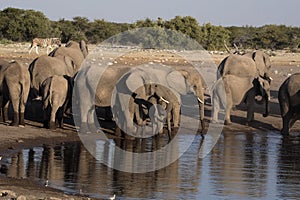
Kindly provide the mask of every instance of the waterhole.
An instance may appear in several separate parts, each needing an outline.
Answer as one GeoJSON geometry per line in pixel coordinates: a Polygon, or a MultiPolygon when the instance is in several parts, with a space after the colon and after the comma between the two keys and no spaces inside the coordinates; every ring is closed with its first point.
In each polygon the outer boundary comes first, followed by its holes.
{"type": "MultiPolygon", "coordinates": [[[[227,132],[222,134],[213,150],[202,160],[198,155],[202,139],[197,136],[188,151],[176,161],[164,168],[156,171],[145,173],[127,173],[112,169],[101,163],[101,158],[107,156],[114,160],[114,148],[116,144],[130,151],[150,151],[165,143],[165,139],[158,139],[154,146],[152,140],[146,140],[137,144],[133,141],[120,141],[112,140],[108,142],[99,140],[96,144],[97,160],[92,156],[80,142],[63,144],[54,146],[39,146],[29,149],[24,149],[10,158],[1,161],[1,174],[9,177],[34,179],[47,186],[59,189],[67,193],[87,195],[93,197],[106,198],[116,193],[117,199],[256,199],[260,198],[267,199],[297,199],[300,195],[300,138],[295,137],[289,138],[282,137],[278,132],[262,133],[239,133],[227,132]]],[[[189,135],[182,135],[182,140],[189,135]]],[[[176,151],[171,153],[176,155],[176,151]]]]}

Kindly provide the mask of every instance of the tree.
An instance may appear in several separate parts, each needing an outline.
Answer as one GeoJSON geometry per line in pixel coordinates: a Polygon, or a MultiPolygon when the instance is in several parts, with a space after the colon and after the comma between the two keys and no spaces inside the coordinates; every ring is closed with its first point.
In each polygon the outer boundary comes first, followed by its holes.
{"type": "Polygon", "coordinates": [[[27,41],[32,39],[35,37],[47,37],[50,32],[51,34],[50,19],[46,18],[44,14],[38,11],[30,10],[25,10],[13,8],[7,8],[0,12],[0,30],[2,34],[2,37],[6,37],[4,38],[15,41],[27,41]]]}

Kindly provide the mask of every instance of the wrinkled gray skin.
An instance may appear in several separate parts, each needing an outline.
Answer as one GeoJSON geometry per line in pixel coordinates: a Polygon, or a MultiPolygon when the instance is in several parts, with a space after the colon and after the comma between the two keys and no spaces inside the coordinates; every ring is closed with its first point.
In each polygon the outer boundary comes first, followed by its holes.
{"type": "Polygon", "coordinates": [[[37,58],[29,65],[29,69],[31,81],[31,87],[33,90],[34,95],[35,93],[35,97],[39,96],[41,86],[44,81],[48,78],[55,75],[59,75],[61,76],[66,75],[72,77],[74,76],[77,71],[75,64],[71,57],[67,56],[62,56],[52,57],[45,55],[44,55],[37,58]]]}
{"type": "MultiPolygon", "coordinates": [[[[166,103],[156,98],[158,97],[155,96],[151,96],[148,100],[151,106],[149,110],[148,109],[149,115],[150,120],[151,118],[152,126],[152,135],[156,135],[157,133],[162,134],[163,132],[163,128],[165,119],[167,118],[166,111],[167,107],[166,103]]],[[[169,132],[168,133],[169,138],[170,140],[171,136],[169,132]]]]}
{"type": "Polygon", "coordinates": [[[4,121],[6,121],[8,118],[7,114],[9,102],[13,103],[12,104],[14,115],[11,125],[16,126],[20,125],[21,126],[25,126],[24,117],[25,107],[27,100],[29,92],[30,86],[30,76],[27,67],[26,67],[20,63],[15,61],[11,62],[7,62],[3,60],[0,60],[0,104],[0,108],[3,112],[1,113],[4,121]]]}
{"type": "MultiPolygon", "coordinates": [[[[113,105],[117,106],[120,116],[116,117],[119,121],[121,119],[118,124],[120,124],[125,132],[129,132],[134,133],[133,118],[133,113],[137,112],[131,112],[130,105],[128,110],[128,102],[133,92],[137,95],[132,97],[135,99],[142,99],[147,100],[149,96],[153,95],[155,92],[155,88],[150,88],[150,94],[146,83],[150,81],[155,83],[159,83],[164,86],[171,89],[177,96],[181,95],[185,95],[190,92],[194,93],[200,99],[200,95],[203,95],[203,92],[198,96],[196,89],[195,91],[196,86],[190,81],[194,81],[193,80],[188,72],[183,70],[178,71],[170,69],[165,67],[158,66],[152,67],[142,69],[138,68],[131,71],[121,78],[119,82],[116,87],[117,93],[116,98],[116,102],[113,102],[113,105]],[[136,93],[136,87],[141,85],[145,85],[144,89],[138,88],[140,90],[136,93]]],[[[138,123],[139,126],[143,125],[142,123],[138,123]]],[[[203,97],[201,98],[202,102],[203,102],[203,97]]],[[[198,82],[194,84],[200,84],[198,82]]],[[[202,84],[201,89],[202,91],[202,84]]]]}
{"type": "Polygon", "coordinates": [[[235,75],[240,77],[251,76],[256,77],[261,76],[270,81],[271,79],[269,75],[269,70],[271,66],[269,56],[262,51],[258,50],[251,53],[248,53],[243,55],[231,54],[222,61],[218,67],[218,72],[217,78],[219,78],[227,74],[235,75]]]}
{"type": "Polygon", "coordinates": [[[292,75],[283,82],[279,89],[278,99],[279,101],[281,111],[282,121],[283,126],[281,132],[281,133],[286,135],[289,134],[289,131],[296,121],[300,119],[300,73],[297,73],[292,75]]]}
{"type": "Polygon", "coordinates": [[[63,56],[67,56],[71,58],[72,58],[76,67],[75,69],[77,72],[80,68],[83,61],[86,57],[88,54],[88,48],[85,42],[86,41],[81,40],[80,43],[73,41],[68,42],[65,46],[62,46],[55,49],[49,54],[49,56],[54,57],[63,56]]]}
{"type": "Polygon", "coordinates": [[[181,107],[180,97],[175,94],[169,89],[161,85],[157,84],[151,86],[151,88],[153,88],[155,96],[159,97],[161,97],[157,99],[157,103],[163,107],[166,111],[166,115],[167,127],[168,131],[169,139],[171,138],[171,121],[173,118],[173,126],[175,129],[179,127],[180,105],[181,107]]]}
{"type": "Polygon", "coordinates": [[[41,90],[42,92],[42,97],[44,116],[44,127],[47,128],[54,129],[58,126],[63,129],[63,114],[67,105],[68,101],[71,97],[70,92],[71,90],[69,81],[72,81],[66,77],[54,75],[54,76],[47,78],[42,84],[41,90]]]}
{"type": "MultiPolygon", "coordinates": [[[[94,111],[93,106],[95,105],[99,107],[106,107],[110,108],[112,97],[112,92],[118,81],[125,86],[125,78],[121,82],[120,78],[131,69],[123,66],[120,67],[116,66],[106,69],[106,71],[100,67],[94,66],[90,66],[79,71],[75,81],[75,86],[74,90],[78,98],[73,100],[74,105],[78,104],[80,115],[81,125],[81,129],[83,132],[90,129],[94,123],[94,111]],[[97,79],[101,76],[100,80],[97,79]]],[[[204,97],[201,79],[195,73],[191,73],[185,70],[179,70],[181,73],[193,88],[196,97],[200,99],[204,103],[204,97]]],[[[139,84],[143,85],[143,78],[142,74],[148,73],[148,74],[152,75],[154,79],[159,79],[152,74],[157,74],[161,75],[161,83],[166,83],[166,77],[167,71],[158,71],[160,70],[155,68],[156,72],[152,71],[155,69],[151,68],[148,70],[151,72],[144,72],[140,71],[141,76],[127,80],[132,80],[132,85],[136,86],[139,84]]],[[[127,121],[123,124],[126,127],[132,127],[132,116],[139,111],[129,110],[131,111],[125,110],[125,118],[127,121]]],[[[149,90],[151,89],[143,88],[139,94],[136,98],[142,97],[143,101],[148,99],[146,98],[154,94],[154,91],[149,90]],[[145,91],[151,91],[148,93],[145,91]]],[[[204,127],[204,104],[200,104],[200,119],[204,127]]],[[[120,93],[119,97],[123,95],[123,96],[127,97],[133,92],[127,87],[127,94],[120,93]]],[[[121,106],[120,111],[124,110],[124,105],[121,106]]],[[[118,108],[112,106],[114,110],[118,108]]],[[[122,84],[118,84],[119,88],[122,84]]],[[[185,92],[187,90],[185,87],[185,92]]],[[[175,118],[180,118],[176,116],[175,118]]]]}
{"type": "Polygon", "coordinates": [[[215,123],[218,121],[218,114],[221,106],[225,108],[225,124],[227,125],[231,124],[230,116],[230,112],[233,106],[235,106],[245,102],[247,106],[247,122],[250,122],[254,120],[254,110],[256,101],[255,98],[256,95],[260,95],[263,97],[261,101],[265,101],[265,112],[262,116],[267,117],[269,113],[270,88],[269,82],[262,78],[244,77],[240,77],[233,75],[226,75],[219,79],[216,83],[213,90],[213,117],[212,122],[215,123]]]}

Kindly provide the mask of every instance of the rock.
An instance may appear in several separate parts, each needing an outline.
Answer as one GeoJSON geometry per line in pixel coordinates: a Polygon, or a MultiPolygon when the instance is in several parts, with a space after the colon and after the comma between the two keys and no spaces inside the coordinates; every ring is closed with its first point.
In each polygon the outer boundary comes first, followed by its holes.
{"type": "Polygon", "coordinates": [[[3,197],[9,197],[16,198],[17,197],[16,193],[10,190],[3,190],[1,191],[0,192],[0,196],[3,197]]]}
{"type": "Polygon", "coordinates": [[[26,196],[22,195],[21,195],[16,199],[19,200],[27,200],[26,196]]]}

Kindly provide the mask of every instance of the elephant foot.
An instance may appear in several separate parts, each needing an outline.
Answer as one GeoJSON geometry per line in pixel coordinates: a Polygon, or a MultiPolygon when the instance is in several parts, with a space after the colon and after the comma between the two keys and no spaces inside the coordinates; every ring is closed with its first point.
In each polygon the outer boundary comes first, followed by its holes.
{"type": "Polygon", "coordinates": [[[15,122],[12,122],[11,121],[10,126],[19,126],[19,124],[15,122]]]}
{"type": "Polygon", "coordinates": [[[81,123],[81,125],[78,131],[78,133],[83,134],[89,133],[89,131],[88,124],[84,122],[85,123],[81,123]]]}
{"type": "Polygon", "coordinates": [[[213,119],[212,121],[211,119],[211,123],[214,124],[218,124],[219,123],[218,120],[213,119]]]}
{"type": "Polygon", "coordinates": [[[49,129],[47,128],[49,128],[49,124],[47,120],[43,121],[43,128],[49,129]]]}
{"type": "Polygon", "coordinates": [[[49,129],[51,130],[55,130],[56,128],[56,123],[51,121],[50,120],[49,129]]]}
{"type": "Polygon", "coordinates": [[[19,126],[25,126],[25,124],[24,113],[20,113],[19,122],[19,126]]]}
{"type": "Polygon", "coordinates": [[[269,114],[264,114],[261,116],[265,117],[268,117],[269,114]]]}
{"type": "Polygon", "coordinates": [[[287,136],[289,135],[289,131],[285,129],[282,129],[281,132],[282,135],[287,136]]]}
{"type": "Polygon", "coordinates": [[[231,125],[233,123],[231,121],[227,120],[225,120],[224,124],[227,125],[231,125]]]}

